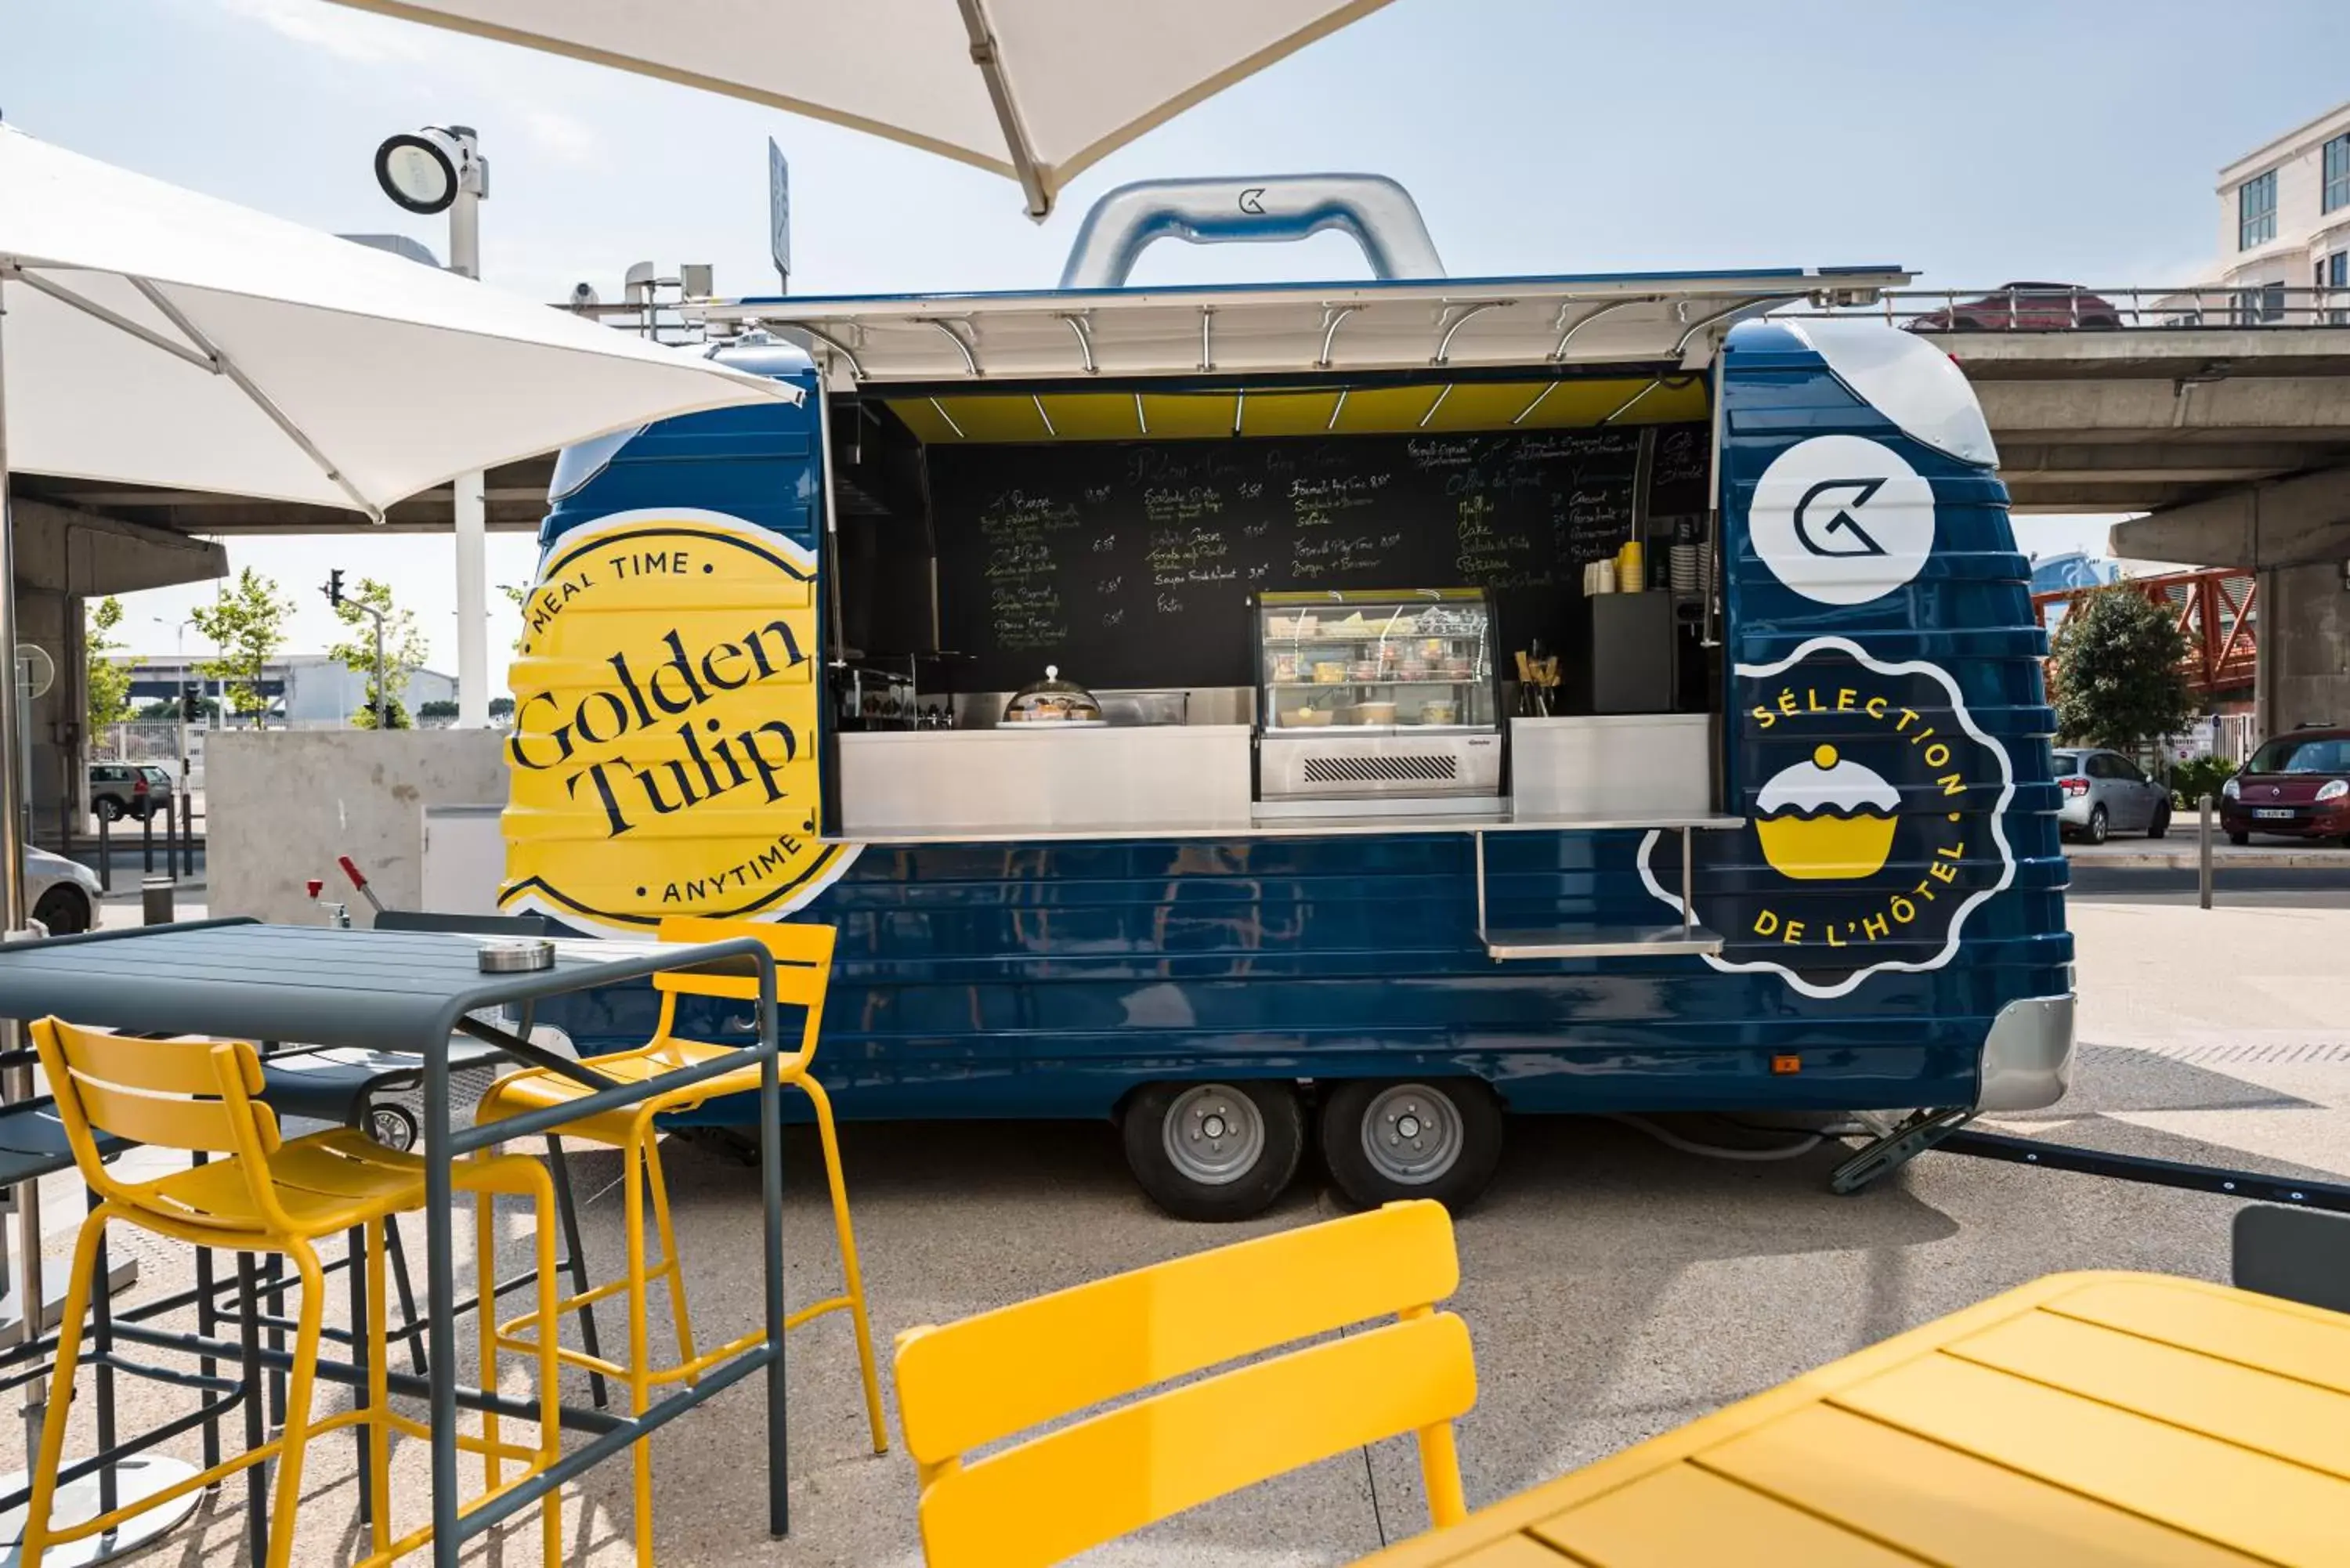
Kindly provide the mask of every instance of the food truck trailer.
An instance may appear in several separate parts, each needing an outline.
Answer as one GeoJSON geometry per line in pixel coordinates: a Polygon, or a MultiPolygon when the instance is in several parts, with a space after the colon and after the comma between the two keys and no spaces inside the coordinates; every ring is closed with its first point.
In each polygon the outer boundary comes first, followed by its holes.
{"type": "MultiPolygon", "coordinates": [[[[1906,1113],[1845,1175],[1865,1180],[1976,1114],[2045,1106],[2066,1087],[2074,1009],[2042,654],[1991,438],[1966,379],[1930,341],[1844,314],[1908,276],[1893,267],[1459,279],[1444,276],[1408,197],[1386,181],[1326,176],[1128,188],[1096,208],[1058,289],[970,295],[747,299],[705,308],[717,355],[789,382],[799,401],[669,420],[562,454],[517,663],[501,905],[586,933],[644,936],[672,913],[824,921],[839,933],[816,1069],[844,1117],[1114,1118],[1144,1189],[1179,1215],[1237,1218],[1274,1200],[1312,1144],[1347,1198],[1473,1197],[1499,1158],[1505,1113],[1906,1113]],[[1123,287],[1133,255],[1154,237],[1283,239],[1334,225],[1363,241],[1375,280],[1254,286],[1123,287]]],[[[546,1013],[587,1054],[645,1039],[654,998],[617,989],[546,1013]]],[[[748,1037],[747,1009],[714,1001],[689,1026],[709,1040],[748,1037]]]]}

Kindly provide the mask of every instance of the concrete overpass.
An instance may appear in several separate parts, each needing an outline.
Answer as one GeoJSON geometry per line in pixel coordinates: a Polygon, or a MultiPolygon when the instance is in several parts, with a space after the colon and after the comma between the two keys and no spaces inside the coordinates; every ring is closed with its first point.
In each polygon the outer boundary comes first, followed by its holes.
{"type": "Polygon", "coordinates": [[[2256,728],[2262,736],[2305,722],[2350,722],[2350,329],[2313,307],[2298,321],[2230,327],[2192,327],[1939,335],[1975,385],[2001,451],[2003,476],[2020,511],[2144,513],[2112,528],[2109,550],[2122,558],[2256,570],[2256,728]]]}

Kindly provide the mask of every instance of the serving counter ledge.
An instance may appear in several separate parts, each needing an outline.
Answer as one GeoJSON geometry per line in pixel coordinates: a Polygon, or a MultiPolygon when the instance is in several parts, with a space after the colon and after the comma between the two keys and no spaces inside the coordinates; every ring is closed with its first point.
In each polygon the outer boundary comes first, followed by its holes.
{"type": "Polygon", "coordinates": [[[1154,840],[1500,833],[1549,831],[1696,831],[1736,829],[1746,825],[1744,817],[1710,815],[1674,815],[1648,816],[1501,813],[1451,815],[1352,815],[1236,821],[1215,825],[1085,824],[1081,823],[1008,824],[867,833],[849,831],[823,841],[869,846],[1009,842],[1077,841],[1108,837],[1154,840]]]}

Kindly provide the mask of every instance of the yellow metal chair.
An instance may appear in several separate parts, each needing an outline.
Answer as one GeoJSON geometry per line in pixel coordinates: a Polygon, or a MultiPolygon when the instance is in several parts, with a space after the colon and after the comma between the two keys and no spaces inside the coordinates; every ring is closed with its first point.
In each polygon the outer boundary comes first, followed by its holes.
{"type": "MultiPolygon", "coordinates": [[[[348,1127],[281,1142],[275,1113],[258,1100],[264,1082],[256,1052],[245,1042],[128,1038],[47,1019],[34,1024],[34,1038],[82,1179],[102,1200],[80,1227],[54,1370],[61,1404],[43,1428],[20,1552],[22,1568],[37,1568],[46,1548],[107,1532],[130,1516],[274,1458],[278,1462],[266,1563],[279,1568],[290,1562],[307,1444],[315,1436],[361,1424],[370,1430],[372,1563],[384,1563],[430,1540],[430,1526],[395,1542],[390,1535],[389,1441],[394,1431],[422,1440],[429,1429],[389,1407],[384,1228],[387,1216],[425,1207],[423,1161],[383,1148],[348,1127]],[[108,1224],[117,1220],[198,1247],[287,1256],[299,1275],[300,1303],[286,1417],[278,1438],[155,1494],[68,1529],[52,1529],[50,1516],[67,1428],[63,1401],[73,1386],[98,1250],[108,1224]],[[356,1229],[365,1233],[369,1387],[352,1410],[315,1421],[311,1409],[326,1289],[314,1243],[356,1229]],[[227,1156],[145,1182],[122,1182],[101,1160],[97,1138],[106,1133],[152,1146],[227,1156]]],[[[461,1190],[527,1196],[536,1203],[541,1342],[556,1342],[553,1190],[546,1170],[532,1159],[490,1156],[461,1165],[455,1178],[461,1190]]],[[[494,1431],[459,1438],[460,1446],[522,1460],[526,1480],[559,1457],[557,1358],[542,1353],[537,1369],[542,1404],[536,1448],[499,1445],[494,1431]]],[[[542,1505],[543,1557],[547,1568],[561,1563],[560,1512],[552,1495],[542,1505]]],[[[484,1385],[494,1386],[495,1347],[484,1313],[484,1385]]],[[[484,1228],[484,1280],[494,1237],[484,1228]]]]}
{"type": "MultiPolygon", "coordinates": [[[[764,1327],[707,1352],[696,1352],[653,1118],[728,1096],[756,1092],[760,1073],[755,1063],[618,1111],[586,1116],[547,1130],[619,1148],[624,1158],[626,1276],[559,1302],[564,1314],[623,1293],[629,1302],[629,1355],[625,1364],[562,1346],[561,1359],[629,1383],[634,1415],[645,1413],[655,1386],[695,1380],[702,1373],[764,1341],[764,1327]],[[648,1295],[656,1282],[667,1285],[680,1360],[663,1367],[650,1364],[648,1295]],[[645,1256],[645,1199],[649,1189],[661,1258],[650,1264],[645,1256]]],[[[663,942],[705,943],[750,937],[764,944],[776,961],[776,1001],[804,1010],[801,1042],[777,1064],[782,1085],[801,1089],[812,1104],[827,1172],[844,1273],[844,1293],[805,1307],[785,1319],[790,1329],[828,1312],[847,1311],[853,1321],[875,1453],[887,1452],[888,1441],[866,1303],[829,1097],[811,1072],[836,938],[828,926],[671,917],[658,928],[663,942]]],[[[676,1033],[678,1000],[685,995],[756,1001],[759,982],[752,976],[665,972],[652,977],[662,1001],[653,1039],[640,1048],[589,1059],[597,1072],[633,1084],[722,1057],[743,1054],[740,1046],[693,1041],[676,1033]]],[[[480,1102],[476,1121],[484,1124],[577,1099],[590,1092],[577,1080],[535,1068],[500,1078],[480,1102]]],[[[639,1564],[651,1563],[650,1450],[637,1444],[635,1543],[639,1564]]],[[[517,1321],[498,1326],[500,1348],[532,1349],[517,1321]]]]}
{"type": "Polygon", "coordinates": [[[1238,1489],[1384,1438],[1415,1432],[1433,1524],[1444,1527],[1466,1516],[1451,1422],[1475,1404],[1475,1370],[1467,1328],[1456,1315],[1433,1310],[1459,1283],[1451,1220],[1440,1204],[1419,1199],[1100,1280],[940,1327],[916,1327],[898,1336],[896,1366],[903,1432],[920,1475],[920,1527],[930,1568],[1041,1568],[1238,1489]],[[1179,1377],[1390,1314],[1399,1320],[1161,1391],[965,1462],[970,1451],[1179,1377]]]}

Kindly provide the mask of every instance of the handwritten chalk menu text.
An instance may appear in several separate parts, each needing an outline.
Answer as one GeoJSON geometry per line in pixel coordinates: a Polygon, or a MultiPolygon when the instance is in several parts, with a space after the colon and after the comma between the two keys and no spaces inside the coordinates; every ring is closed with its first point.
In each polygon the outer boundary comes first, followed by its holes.
{"type": "MultiPolygon", "coordinates": [[[[1495,591],[1502,649],[1563,641],[1582,618],[1581,566],[1614,556],[1634,529],[1641,431],[1615,430],[1145,443],[933,445],[926,452],[939,558],[939,605],[944,647],[967,656],[952,677],[963,691],[1015,690],[1056,663],[1066,677],[1096,688],[1243,686],[1256,679],[1248,604],[1255,593],[1323,587],[1378,590],[1481,587],[1495,591]]],[[[1707,452],[1704,425],[1675,450],[1707,452]]]]}

